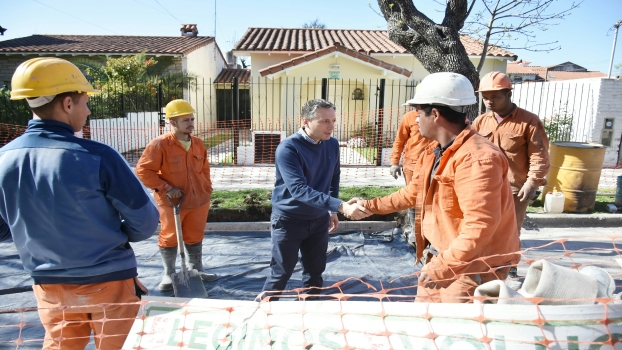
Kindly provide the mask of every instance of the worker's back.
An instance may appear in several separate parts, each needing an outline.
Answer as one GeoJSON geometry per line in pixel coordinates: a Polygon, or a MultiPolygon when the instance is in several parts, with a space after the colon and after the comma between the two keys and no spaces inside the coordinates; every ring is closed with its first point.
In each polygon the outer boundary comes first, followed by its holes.
{"type": "Polygon", "coordinates": [[[108,146],[94,141],[76,138],[70,125],[55,121],[32,120],[25,134],[0,149],[0,216],[8,225],[25,268],[30,273],[37,284],[50,283],[89,283],[91,279],[102,282],[109,274],[115,280],[136,277],[136,261],[133,251],[128,243],[148,239],[157,228],[158,212],[127,164],[117,152],[108,146]]]}

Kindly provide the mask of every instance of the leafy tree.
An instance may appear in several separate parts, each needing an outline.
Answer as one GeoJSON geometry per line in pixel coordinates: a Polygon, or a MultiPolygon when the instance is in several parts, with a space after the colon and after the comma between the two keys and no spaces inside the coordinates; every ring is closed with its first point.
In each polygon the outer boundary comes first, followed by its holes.
{"type": "Polygon", "coordinates": [[[83,60],[76,63],[92,81],[96,88],[102,91],[101,95],[93,97],[91,101],[93,119],[122,117],[128,112],[151,111],[158,111],[158,108],[175,98],[182,98],[184,89],[194,87],[197,82],[188,74],[177,72],[162,74],[162,72],[172,62],[164,60],[166,64],[158,65],[158,61],[152,58],[147,58],[144,51],[136,56],[125,56],[117,58],[106,58],[105,63],[83,60]]]}
{"type": "Polygon", "coordinates": [[[304,23],[303,22],[302,28],[317,28],[322,29],[326,28],[326,25],[323,23],[317,18],[314,20],[308,21],[304,23]]]}

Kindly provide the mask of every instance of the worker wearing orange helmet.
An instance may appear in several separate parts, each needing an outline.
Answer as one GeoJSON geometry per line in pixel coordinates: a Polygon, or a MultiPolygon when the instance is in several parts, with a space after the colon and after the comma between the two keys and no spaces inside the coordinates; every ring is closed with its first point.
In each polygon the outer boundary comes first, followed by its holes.
{"type": "Polygon", "coordinates": [[[158,287],[161,292],[174,290],[170,275],[175,272],[175,264],[179,243],[176,236],[176,228],[172,206],[167,197],[174,199],[181,200],[180,213],[183,238],[188,255],[188,267],[198,271],[203,281],[210,282],[218,280],[217,275],[205,272],[202,262],[202,247],[212,191],[209,160],[206,147],[201,139],[192,135],[194,128],[194,110],[188,102],[178,99],[168,103],[165,108],[165,115],[171,126],[172,131],[156,138],[148,144],[136,166],[136,174],[148,188],[154,189],[154,194],[160,213],[161,230],[159,236],[158,243],[164,267],[163,277],[158,287]]]}
{"type": "MultiPolygon", "coordinates": [[[[481,79],[478,91],[482,96],[482,100],[489,111],[479,116],[473,123],[473,128],[486,137],[503,151],[509,162],[508,178],[510,182],[514,196],[515,209],[519,234],[524,220],[527,208],[531,200],[535,198],[538,187],[545,185],[546,181],[545,177],[549,169],[549,156],[548,151],[549,141],[540,118],[536,115],[516,106],[511,100],[512,92],[511,80],[503,73],[494,71],[487,74],[481,79]]],[[[516,271],[512,270],[509,274],[514,275],[516,271]]]]}
{"type": "Polygon", "coordinates": [[[140,296],[147,291],[137,279],[137,261],[130,243],[149,239],[158,227],[158,210],[124,159],[112,148],[99,142],[75,137],[74,133],[82,129],[90,113],[87,94],[98,93],[74,64],[61,58],[39,57],[24,62],[16,70],[12,79],[11,100],[26,100],[34,115],[24,134],[0,149],[0,242],[12,236],[23,265],[34,281],[33,289],[41,322],[46,331],[42,349],[83,349],[89,342],[93,331],[97,349],[121,349],[140,307],[140,296]]]}

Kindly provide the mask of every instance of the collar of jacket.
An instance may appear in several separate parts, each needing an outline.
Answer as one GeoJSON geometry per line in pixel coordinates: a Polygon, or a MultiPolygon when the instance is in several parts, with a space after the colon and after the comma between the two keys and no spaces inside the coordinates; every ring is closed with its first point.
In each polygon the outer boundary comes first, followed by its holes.
{"type": "MultiPolygon", "coordinates": [[[[504,119],[504,120],[512,118],[514,118],[519,108],[516,104],[513,103],[514,108],[513,109],[509,114],[502,118],[504,119]]],[[[495,112],[491,111],[490,111],[486,113],[486,115],[487,117],[492,118],[496,120],[495,116],[495,112]]]]}
{"type": "Polygon", "coordinates": [[[61,134],[69,134],[74,135],[74,129],[68,124],[61,122],[53,120],[33,119],[28,122],[28,127],[26,132],[42,130],[50,131],[55,132],[61,134]]]}
{"type": "MultiPolygon", "coordinates": [[[[182,146],[181,146],[181,142],[178,140],[173,132],[169,132],[169,133],[163,135],[165,139],[169,145],[177,144],[180,145],[180,147],[184,147],[182,146]]],[[[189,135],[191,141],[196,138],[192,135],[189,135]]]]}
{"type": "MultiPolygon", "coordinates": [[[[444,155],[446,151],[452,151],[452,152],[456,150],[473,135],[477,133],[471,126],[467,126],[461,133],[457,135],[452,144],[444,151],[444,155]]],[[[439,141],[434,141],[429,145],[427,146],[426,150],[432,153],[434,149],[440,145],[439,141]]]]}

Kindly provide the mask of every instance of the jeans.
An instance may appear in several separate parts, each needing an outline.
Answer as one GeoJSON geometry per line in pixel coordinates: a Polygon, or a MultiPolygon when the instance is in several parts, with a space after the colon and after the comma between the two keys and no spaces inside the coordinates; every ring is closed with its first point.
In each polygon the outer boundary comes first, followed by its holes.
{"type": "MultiPolygon", "coordinates": [[[[321,288],[323,284],[322,274],[325,270],[327,258],[326,254],[328,242],[329,214],[312,220],[298,220],[274,213],[271,216],[271,239],[272,247],[271,272],[264,285],[263,291],[277,291],[284,290],[295,268],[298,258],[298,250],[301,254],[302,276],[302,283],[305,288],[317,287],[321,288]]],[[[319,294],[319,290],[313,289],[308,294],[319,294]]]]}

